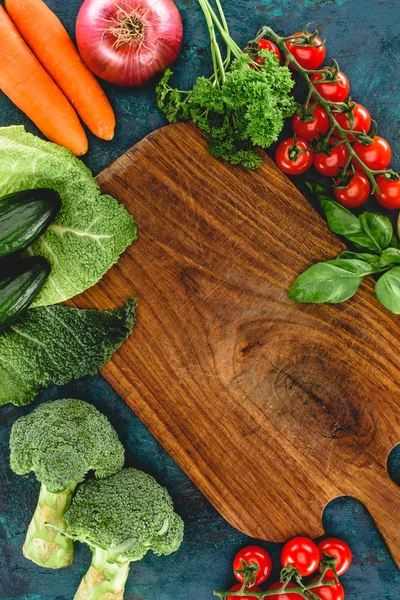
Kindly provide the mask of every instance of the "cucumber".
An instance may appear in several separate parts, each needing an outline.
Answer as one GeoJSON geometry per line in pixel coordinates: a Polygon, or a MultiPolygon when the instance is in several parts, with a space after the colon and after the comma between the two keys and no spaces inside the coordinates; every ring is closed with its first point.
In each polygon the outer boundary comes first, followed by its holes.
{"type": "Polygon", "coordinates": [[[53,190],[40,188],[18,192],[0,198],[0,257],[6,256],[13,253],[23,250],[33,243],[45,230],[48,226],[55,218],[61,206],[61,200],[59,195],[53,190]]]}
{"type": "Polygon", "coordinates": [[[0,331],[5,329],[21,315],[21,313],[27,309],[36,297],[42,288],[50,272],[50,264],[42,257],[31,257],[19,260],[5,266],[0,265],[0,331]]]}

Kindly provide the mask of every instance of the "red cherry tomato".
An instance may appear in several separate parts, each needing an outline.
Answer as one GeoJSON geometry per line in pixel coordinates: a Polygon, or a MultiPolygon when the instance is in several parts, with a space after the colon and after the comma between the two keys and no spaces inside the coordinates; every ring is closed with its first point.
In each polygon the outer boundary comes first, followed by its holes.
{"type": "MultiPolygon", "coordinates": [[[[392,153],[390,144],[383,138],[379,136],[375,136],[371,145],[364,145],[359,142],[356,142],[353,147],[355,152],[367,167],[373,170],[383,170],[387,168],[390,162],[392,153]]],[[[357,160],[353,158],[353,163],[357,169],[363,170],[361,166],[357,160]]]]}
{"type": "Polygon", "coordinates": [[[344,144],[340,144],[331,148],[329,154],[318,152],[314,156],[314,166],[317,171],[323,175],[330,177],[336,177],[344,167],[347,161],[349,154],[347,149],[344,144]]]}
{"type": "MultiPolygon", "coordinates": [[[[334,187],[334,195],[339,203],[348,208],[355,208],[364,204],[370,195],[371,191],[371,185],[367,176],[361,172],[355,172],[352,176],[348,184],[345,188],[341,187],[334,187]]],[[[337,185],[340,185],[340,182],[336,182],[337,185]]],[[[348,547],[344,542],[340,542],[343,544],[348,547]]],[[[350,176],[352,173],[350,170],[349,172],[350,176]]],[[[334,553],[333,556],[338,557],[334,553]]],[[[323,543],[330,540],[326,540],[323,543]]]]}
{"type": "Polygon", "coordinates": [[[349,82],[345,74],[339,71],[336,77],[337,81],[333,82],[328,81],[318,82],[322,77],[321,73],[316,73],[311,76],[311,79],[316,89],[324,99],[333,102],[343,102],[349,94],[350,86],[349,82]]]}
{"type": "Polygon", "coordinates": [[[279,168],[284,172],[291,175],[298,175],[307,171],[313,165],[313,155],[308,142],[300,138],[296,138],[296,144],[297,152],[294,146],[295,142],[294,138],[288,138],[281,142],[276,150],[275,161],[279,168]]]}
{"type": "Polygon", "coordinates": [[[277,56],[279,63],[281,59],[281,55],[279,50],[277,46],[271,41],[267,39],[260,39],[258,44],[258,48],[261,50],[267,50],[272,52],[277,56]]]}
{"type": "MultiPolygon", "coordinates": [[[[311,588],[314,593],[322,600],[344,600],[345,595],[343,586],[340,583],[336,582],[333,586],[323,585],[311,588]]],[[[332,578],[324,576],[324,581],[332,580],[332,578]]],[[[318,578],[314,578],[310,585],[319,580],[318,578]]]]}
{"type": "MultiPolygon", "coordinates": [[[[359,132],[363,132],[368,133],[370,129],[371,125],[371,118],[369,113],[367,109],[360,104],[356,103],[353,109],[353,114],[354,122],[353,127],[350,126],[350,122],[348,118],[345,113],[335,113],[335,117],[337,121],[342,128],[346,130],[350,130],[351,129],[359,132]]],[[[353,135],[347,133],[347,139],[353,143],[356,139],[353,135]]]]}
{"type": "Polygon", "coordinates": [[[396,209],[400,208],[400,179],[396,180],[391,180],[385,177],[385,175],[382,175],[377,178],[377,183],[379,188],[379,192],[375,190],[375,196],[379,204],[384,207],[390,209],[396,209]]]}
{"type": "MultiPolygon", "coordinates": [[[[329,118],[325,110],[320,105],[316,105],[311,114],[305,121],[296,113],[292,120],[292,128],[294,133],[299,137],[307,141],[311,141],[315,138],[318,138],[328,133],[330,123],[329,118]]],[[[312,108],[313,103],[308,104],[308,108],[312,108]]]]}
{"type": "MultiPolygon", "coordinates": [[[[300,594],[287,592],[286,592],[272,596],[272,600],[302,600],[303,597],[300,594]]],[[[282,582],[278,582],[271,585],[268,589],[268,591],[273,590],[278,590],[283,586],[282,582]]],[[[292,581],[287,585],[286,590],[298,587],[292,581]]]]}
{"type": "MultiPolygon", "coordinates": [[[[241,600],[255,600],[255,596],[239,596],[241,597],[235,596],[228,596],[227,600],[238,600],[239,597],[240,599],[241,600]]],[[[242,585],[243,584],[237,584],[230,589],[230,591],[237,591],[241,589],[242,585]]],[[[246,587],[245,590],[248,591],[251,589],[253,591],[260,592],[261,590],[262,589],[256,586],[251,588],[246,587]]]]}
{"type": "Polygon", "coordinates": [[[281,557],[282,566],[295,566],[303,577],[308,576],[315,572],[319,564],[320,554],[317,546],[313,541],[305,537],[296,537],[285,544],[282,550],[281,557]]]}
{"type": "Polygon", "coordinates": [[[326,53],[325,45],[322,39],[316,36],[313,41],[308,45],[304,45],[304,41],[300,36],[304,35],[303,32],[296,32],[291,38],[284,43],[301,67],[308,70],[314,70],[319,68],[325,59],[326,53]]]}
{"type": "MultiPolygon", "coordinates": [[[[328,538],[319,542],[318,546],[322,560],[324,553],[337,559],[335,566],[336,572],[339,577],[347,571],[351,564],[352,558],[352,553],[350,547],[343,541],[337,538],[328,538]]],[[[329,569],[325,575],[326,580],[333,577],[333,572],[329,569]]],[[[370,186],[367,176],[363,175],[367,181],[370,186]]]]}
{"type": "Polygon", "coordinates": [[[272,560],[268,552],[262,548],[257,546],[247,546],[238,552],[234,559],[233,566],[234,573],[237,580],[242,583],[245,581],[245,573],[237,571],[242,571],[248,566],[256,565],[258,568],[257,570],[246,583],[248,586],[258,585],[264,582],[268,577],[272,568],[272,560]]]}

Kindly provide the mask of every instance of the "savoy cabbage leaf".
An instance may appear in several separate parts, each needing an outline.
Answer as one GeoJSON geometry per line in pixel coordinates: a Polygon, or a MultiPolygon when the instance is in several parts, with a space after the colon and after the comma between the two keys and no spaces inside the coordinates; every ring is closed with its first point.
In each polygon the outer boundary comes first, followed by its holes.
{"type": "Polygon", "coordinates": [[[118,259],[120,255],[136,237],[136,229],[133,218],[124,207],[109,195],[102,195],[96,182],[88,168],[68,150],[27,133],[19,126],[0,128],[0,196],[30,188],[48,187],[58,191],[62,200],[62,207],[54,222],[47,230],[28,250],[28,254],[44,256],[51,263],[52,271],[34,306],[49,305],[64,301],[82,292],[96,283],[118,259]]]}
{"type": "Polygon", "coordinates": [[[28,311],[14,324],[0,335],[0,405],[7,403],[22,405],[30,403],[43,388],[51,384],[62,385],[76,378],[97,373],[130,334],[135,323],[136,300],[131,299],[120,309],[106,311],[92,310],[82,310],[61,305],[35,308],[28,311]]]}

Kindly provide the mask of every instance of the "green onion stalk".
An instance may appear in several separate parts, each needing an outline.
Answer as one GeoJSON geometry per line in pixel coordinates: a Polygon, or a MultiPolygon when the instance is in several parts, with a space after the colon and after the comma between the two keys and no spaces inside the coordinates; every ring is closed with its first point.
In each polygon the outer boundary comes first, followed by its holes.
{"type": "MultiPolygon", "coordinates": [[[[337,75],[339,71],[338,63],[334,60],[330,67],[316,70],[305,69],[300,65],[287,46],[286,42],[293,39],[293,36],[281,37],[271,27],[265,26],[258,33],[256,37],[248,46],[255,52],[258,48],[258,42],[263,38],[268,37],[277,45],[282,52],[286,60],[286,64],[293,66],[306,83],[308,91],[304,106],[305,113],[312,97],[325,110],[331,123],[331,127],[325,139],[327,143],[334,133],[340,138],[331,145],[344,144],[349,154],[348,160],[342,171],[346,172],[352,159],[356,160],[371,182],[373,193],[378,187],[376,180],[377,176],[384,175],[389,179],[399,179],[399,174],[391,169],[373,170],[368,167],[355,152],[348,137],[353,136],[362,143],[369,145],[373,140],[363,132],[352,129],[344,129],[336,119],[335,114],[348,112],[350,124],[352,120],[352,110],[353,105],[346,102],[336,102],[325,100],[311,80],[311,75],[320,73],[322,77],[319,81],[327,80],[333,83],[337,81],[337,75]]],[[[211,27],[215,26],[226,44],[229,51],[237,57],[243,52],[231,38],[219,0],[215,0],[221,17],[221,22],[208,0],[198,0],[201,7],[206,17],[207,23],[212,22],[211,27]]],[[[310,43],[315,37],[318,32],[310,35],[305,28],[302,36],[298,38],[299,42],[310,43]]],[[[218,45],[215,39],[215,33],[212,34],[211,39],[212,54],[216,54],[218,45]]],[[[223,77],[225,71],[221,70],[219,75],[223,77]]],[[[217,80],[218,76],[215,68],[214,71],[217,80]]]]}
{"type": "MultiPolygon", "coordinates": [[[[302,68],[285,43],[294,37],[281,37],[272,28],[265,26],[261,28],[254,40],[250,41],[245,49],[240,48],[231,36],[220,0],[215,0],[214,5],[208,0],[197,0],[204,14],[210,38],[213,73],[209,79],[216,90],[220,90],[225,101],[224,85],[236,61],[243,61],[247,56],[248,66],[254,70],[263,71],[260,57],[266,61],[265,72],[271,71],[273,63],[266,60],[266,55],[272,53],[258,48],[260,39],[268,37],[278,46],[285,58],[285,67],[291,65],[307,85],[308,93],[301,114],[310,115],[309,103],[311,99],[325,110],[329,118],[331,126],[329,132],[319,143],[319,150],[328,152],[332,146],[344,144],[348,152],[348,159],[340,175],[340,179],[345,185],[349,180],[348,169],[356,161],[371,182],[372,192],[378,190],[377,177],[383,175],[392,180],[400,179],[400,174],[390,169],[374,170],[369,168],[355,152],[349,139],[350,135],[363,144],[368,145],[374,140],[365,132],[343,128],[335,117],[339,113],[344,113],[348,118],[351,128],[354,122],[353,115],[354,104],[349,99],[345,102],[334,102],[324,99],[311,79],[312,74],[322,74],[319,83],[323,81],[336,82],[339,69],[337,62],[333,61],[331,66],[316,70],[302,68]],[[218,40],[222,40],[223,46],[218,40]]],[[[220,147],[224,131],[220,131],[205,123],[206,118],[215,120],[215,114],[224,110],[215,102],[208,105],[201,97],[200,104],[205,108],[201,111],[193,109],[196,99],[196,85],[192,91],[174,90],[167,84],[172,71],[168,70],[158,89],[159,106],[171,122],[182,120],[191,120],[212,139],[214,134],[220,134],[220,147]],[[166,99],[168,95],[175,100],[168,103],[166,99]]],[[[228,138],[233,131],[234,143],[245,140],[246,148],[257,147],[266,148],[277,138],[284,124],[271,122],[276,128],[271,136],[259,135],[259,140],[250,134],[247,139],[244,131],[238,131],[232,126],[224,130],[228,138]]],[[[233,153],[221,151],[213,152],[213,141],[210,145],[210,150],[214,155],[224,158],[234,163],[239,162],[251,168],[258,168],[263,160],[250,160],[248,164],[233,153]]],[[[309,33],[305,27],[304,33],[296,37],[297,43],[307,45],[316,43],[315,38],[318,32],[309,33]]],[[[246,107],[242,105],[240,114],[232,114],[231,105],[228,98],[228,109],[225,105],[224,123],[233,120],[240,121],[246,107]]],[[[295,110],[295,102],[291,108],[286,98],[286,112],[282,111],[283,117],[291,116],[295,110]]],[[[248,129],[253,131],[258,127],[262,130],[262,119],[251,122],[248,129]]],[[[249,99],[247,108],[255,102],[259,103],[261,94],[249,99]]]]}
{"type": "Polygon", "coordinates": [[[260,167],[263,161],[259,149],[268,147],[278,139],[286,118],[292,116],[297,108],[291,93],[294,83],[288,66],[280,66],[277,57],[265,50],[258,51],[254,56],[248,51],[240,48],[231,35],[219,0],[215,0],[215,11],[208,0],[198,0],[205,17],[210,39],[213,72],[210,77],[199,77],[191,90],[185,91],[171,87],[169,83],[172,71],[168,68],[157,87],[157,99],[159,107],[170,122],[191,121],[205,134],[209,141],[209,150],[215,157],[224,159],[233,164],[239,164],[252,169],[260,167]]]}

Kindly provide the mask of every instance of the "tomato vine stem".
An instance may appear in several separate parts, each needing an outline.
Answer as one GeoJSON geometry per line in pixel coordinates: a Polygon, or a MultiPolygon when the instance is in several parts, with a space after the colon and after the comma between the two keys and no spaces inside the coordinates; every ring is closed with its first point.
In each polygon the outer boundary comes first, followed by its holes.
{"type": "MultiPolygon", "coordinates": [[[[339,138],[333,145],[344,144],[351,158],[345,168],[347,169],[351,161],[356,161],[367,176],[371,183],[372,193],[379,190],[376,177],[380,175],[386,175],[390,178],[398,178],[397,174],[392,169],[378,170],[370,169],[355,152],[348,136],[366,136],[366,132],[362,132],[352,129],[344,129],[336,119],[335,114],[349,112],[349,107],[346,103],[325,100],[311,80],[310,75],[321,74],[329,81],[334,82],[339,69],[338,63],[334,60],[330,71],[325,68],[314,70],[305,69],[297,61],[286,45],[287,41],[291,40],[294,36],[280,37],[270,26],[263,26],[251,43],[257,44],[262,37],[269,37],[282,50],[286,65],[292,65],[299,74],[306,82],[308,90],[305,108],[312,98],[325,110],[331,123],[331,129],[324,140],[328,141],[331,135],[336,132],[339,138]]],[[[225,81],[226,73],[230,65],[232,56],[238,59],[246,51],[239,47],[230,35],[228,26],[220,0],[214,0],[219,14],[217,14],[209,0],[197,0],[204,14],[211,39],[211,50],[214,73],[212,80],[214,85],[218,87],[225,81]],[[216,35],[217,30],[226,46],[226,58],[222,59],[222,53],[216,35]]],[[[249,65],[257,68],[257,63],[251,61],[249,65]]]]}
{"type": "MultiPolygon", "coordinates": [[[[228,591],[215,590],[213,594],[222,600],[226,600],[230,596],[234,597],[250,596],[262,600],[265,598],[280,595],[288,591],[287,584],[289,582],[284,582],[280,588],[272,590],[268,590],[259,592],[248,589],[244,590],[228,591]]],[[[337,583],[333,578],[325,581],[323,579],[327,569],[325,569],[316,582],[308,585],[295,587],[290,587],[290,594],[299,594],[303,599],[308,600],[310,596],[306,596],[306,592],[311,591],[315,588],[322,585],[332,587],[337,583]]]]}
{"type": "Polygon", "coordinates": [[[297,61],[288,48],[285,42],[290,38],[280,37],[271,27],[265,26],[259,32],[254,41],[258,42],[262,37],[270,37],[282,51],[287,62],[292,64],[305,81],[308,88],[308,99],[312,96],[316,98],[319,104],[327,113],[331,123],[331,128],[328,137],[335,131],[339,134],[341,143],[345,144],[350,156],[350,160],[353,159],[357,161],[371,182],[372,188],[372,193],[379,190],[376,180],[376,176],[384,174],[394,175],[394,171],[390,169],[380,170],[372,170],[362,161],[354,150],[348,138],[348,134],[359,135],[363,133],[352,129],[348,130],[343,128],[338,122],[332,107],[339,109],[340,113],[340,109],[343,103],[329,101],[322,97],[318,90],[311,80],[309,74],[324,73],[324,69],[316,70],[311,71],[303,68],[297,61]]]}
{"type": "Polygon", "coordinates": [[[226,600],[231,597],[253,597],[260,600],[270,597],[277,596],[286,592],[290,589],[290,594],[298,594],[305,600],[319,600],[319,597],[312,591],[317,587],[323,586],[332,587],[338,583],[338,579],[325,579],[327,571],[332,569],[332,561],[336,559],[328,556],[328,561],[326,557],[320,561],[320,567],[321,571],[317,580],[307,585],[302,584],[301,576],[298,570],[293,567],[289,567],[290,571],[289,574],[287,568],[283,568],[281,572],[281,581],[282,585],[276,589],[256,592],[251,589],[242,587],[241,589],[232,591],[226,590],[214,590],[213,594],[222,600],[226,600]],[[297,586],[288,588],[288,585],[294,577],[297,586]]]}

